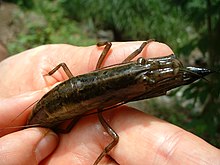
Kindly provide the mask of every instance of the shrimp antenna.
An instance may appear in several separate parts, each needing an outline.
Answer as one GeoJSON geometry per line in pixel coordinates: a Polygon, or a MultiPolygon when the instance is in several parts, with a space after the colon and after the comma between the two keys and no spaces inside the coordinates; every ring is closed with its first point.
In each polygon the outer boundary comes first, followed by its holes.
{"type": "Polygon", "coordinates": [[[30,125],[16,126],[11,126],[1,129],[1,131],[9,129],[22,128],[26,128],[35,127],[42,126],[39,124],[32,124],[30,125]]]}
{"type": "Polygon", "coordinates": [[[26,108],[14,118],[10,121],[8,125],[7,124],[5,128],[0,128],[0,133],[7,129],[18,128],[28,128],[26,127],[31,125],[23,126],[11,126],[15,121],[16,119],[20,117],[23,113],[37,102],[40,100],[37,100],[34,102],[26,108]]]}

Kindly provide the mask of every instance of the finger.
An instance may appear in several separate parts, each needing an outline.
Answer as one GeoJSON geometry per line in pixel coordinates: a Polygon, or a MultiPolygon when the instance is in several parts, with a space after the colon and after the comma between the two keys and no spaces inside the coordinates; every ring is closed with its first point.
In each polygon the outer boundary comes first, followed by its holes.
{"type": "MultiPolygon", "coordinates": [[[[143,42],[144,41],[137,41],[135,42],[124,42],[112,43],[112,47],[107,56],[103,66],[107,66],[109,65],[116,64],[120,63],[125,59],[132,53],[140,47],[143,42]]],[[[140,53],[135,59],[136,59],[141,56],[145,58],[152,58],[170,55],[171,54],[173,54],[173,52],[170,47],[165,44],[157,42],[149,42],[140,53]]],[[[94,69],[98,60],[99,57],[103,50],[103,47],[95,47],[92,52],[89,61],[89,70],[93,68],[94,69]]]]}
{"type": "Polygon", "coordinates": [[[0,165],[17,164],[27,165],[32,164],[37,164],[48,156],[55,149],[58,142],[58,138],[56,134],[53,133],[47,129],[39,128],[29,128],[31,129],[27,129],[10,134],[0,138],[0,165]]]}
{"type": "MultiPolygon", "coordinates": [[[[106,119],[111,126],[119,135],[119,142],[109,154],[120,164],[127,164],[125,165],[134,164],[150,164],[176,164],[209,164],[211,160],[212,164],[218,164],[220,161],[220,150],[212,146],[200,138],[176,126],[151,116],[145,114],[132,108],[127,108],[123,107],[106,113],[105,116],[106,119]]],[[[100,133],[100,137],[99,142],[102,142],[100,146],[107,146],[111,142],[111,138],[103,137],[103,133],[100,133]],[[106,140],[100,140],[102,139],[108,139],[106,140]]],[[[99,152],[105,148],[103,148],[98,151],[99,152]]]]}
{"type": "MultiPolygon", "coordinates": [[[[50,65],[43,65],[44,75],[50,71],[60,63],[65,62],[74,76],[86,73],[95,70],[96,65],[101,54],[104,48],[105,47],[98,47],[95,45],[87,47],[76,47],[69,45],[53,45],[55,46],[45,47],[42,51],[37,53],[44,55],[48,54],[50,60],[51,59],[50,65]],[[54,54],[54,52],[58,53],[55,55],[54,54]],[[45,53],[46,50],[48,53],[45,53]]],[[[110,50],[102,66],[106,66],[120,63],[128,56],[132,53],[139,48],[143,41],[138,41],[134,42],[113,42],[110,50]]],[[[146,58],[150,58],[171,55],[169,54],[174,54],[170,47],[162,43],[156,42],[152,42],[147,45],[139,55],[135,59],[141,56],[146,58]]],[[[45,77],[48,86],[68,78],[63,70],[60,69],[52,75],[45,77]]]]}

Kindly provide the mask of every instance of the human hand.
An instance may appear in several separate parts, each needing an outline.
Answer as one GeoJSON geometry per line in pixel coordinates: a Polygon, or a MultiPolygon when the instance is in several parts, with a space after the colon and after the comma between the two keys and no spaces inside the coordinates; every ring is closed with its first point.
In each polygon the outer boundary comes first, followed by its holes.
{"type": "MultiPolygon", "coordinates": [[[[37,100],[53,86],[59,82],[68,79],[62,69],[56,72],[51,76],[43,76],[61,62],[65,62],[75,76],[81,74],[94,70],[96,63],[103,48],[97,48],[96,46],[84,47],[86,48],[67,45],[46,45],[23,52],[0,63],[0,74],[1,78],[0,83],[0,106],[0,128],[11,126],[24,125],[31,108],[29,108],[10,124],[11,120],[15,118],[19,114],[30,105],[37,100]]],[[[120,164],[161,164],[165,163],[174,164],[198,164],[201,162],[205,164],[216,164],[220,162],[220,151],[194,135],[180,128],[161,120],[128,107],[122,106],[110,111],[103,113],[108,122],[120,136],[119,143],[110,151],[109,155],[120,164]]],[[[105,147],[109,144],[112,139],[105,133],[95,114],[81,119],[72,130],[69,134],[59,134],[60,141],[55,151],[49,155],[55,148],[58,141],[56,135],[43,128],[31,128],[15,132],[11,129],[7,129],[0,131],[0,136],[4,136],[0,139],[0,164],[38,164],[41,160],[41,164],[92,164],[105,147]],[[46,134],[48,138],[41,143],[41,148],[36,151],[36,147],[39,142],[46,134]]],[[[132,52],[139,47],[142,42],[127,42],[125,43],[114,43],[112,50],[106,60],[105,65],[119,63],[132,52]]],[[[163,56],[172,54],[172,50],[165,45],[157,42],[152,42],[144,49],[140,55],[147,58],[163,56]]],[[[116,164],[108,158],[104,158],[100,163],[111,164],[116,164]]]]}

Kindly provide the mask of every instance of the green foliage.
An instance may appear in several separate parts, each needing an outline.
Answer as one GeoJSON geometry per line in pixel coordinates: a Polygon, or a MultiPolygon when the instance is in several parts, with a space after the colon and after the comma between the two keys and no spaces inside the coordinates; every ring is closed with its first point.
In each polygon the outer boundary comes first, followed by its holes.
{"type": "MultiPolygon", "coordinates": [[[[220,71],[220,58],[219,54],[220,50],[219,43],[218,41],[220,37],[220,14],[219,10],[220,6],[220,0],[211,0],[202,1],[195,0],[191,1],[187,0],[182,4],[180,6],[182,10],[186,15],[188,21],[192,22],[193,28],[196,29],[196,33],[191,40],[180,49],[180,51],[189,54],[193,49],[198,48],[202,51],[203,55],[208,54],[209,56],[207,63],[212,70],[216,71],[220,71]]],[[[201,114],[195,119],[191,121],[187,128],[192,129],[194,133],[196,133],[210,141],[215,145],[220,146],[219,140],[220,129],[220,107],[220,72],[215,72],[211,77],[210,75],[208,82],[203,81],[192,85],[184,91],[184,97],[188,100],[193,99],[197,102],[200,102],[203,106],[203,110],[201,114]]]]}
{"type": "MultiPolygon", "coordinates": [[[[77,45],[81,46],[95,44],[96,40],[88,36],[82,29],[82,25],[73,20],[66,19],[63,15],[63,11],[55,1],[37,1],[32,1],[33,6],[32,7],[32,11],[25,11],[26,18],[24,20],[24,29],[19,33],[15,42],[11,42],[8,47],[10,54],[14,54],[43,44],[50,44],[63,43],[77,45]]],[[[20,3],[20,1],[17,2],[20,3]]]]}
{"type": "Polygon", "coordinates": [[[33,7],[34,3],[33,0],[27,0],[29,1],[25,0],[4,0],[6,3],[6,1],[11,3],[15,3],[24,9],[30,8],[29,9],[33,7]]]}
{"type": "Polygon", "coordinates": [[[88,22],[92,20],[96,28],[101,29],[110,29],[114,31],[116,40],[145,40],[149,38],[155,38],[160,41],[167,41],[168,43],[177,47],[182,44],[187,37],[183,34],[186,33],[186,23],[185,17],[182,17],[181,11],[179,7],[172,6],[165,1],[155,0],[148,0],[150,1],[142,0],[136,1],[130,0],[126,1],[120,0],[115,0],[111,1],[105,0],[86,0],[88,1],[76,0],[71,1],[65,0],[60,0],[61,5],[65,8],[66,15],[71,18],[79,21],[88,22]]]}

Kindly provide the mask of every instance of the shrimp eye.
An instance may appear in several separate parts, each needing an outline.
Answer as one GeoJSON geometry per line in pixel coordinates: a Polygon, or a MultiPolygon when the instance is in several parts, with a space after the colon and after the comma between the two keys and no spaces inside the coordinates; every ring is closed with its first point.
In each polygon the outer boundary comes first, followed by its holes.
{"type": "Polygon", "coordinates": [[[143,57],[141,57],[137,59],[137,64],[144,65],[145,65],[146,61],[143,57]]]}

